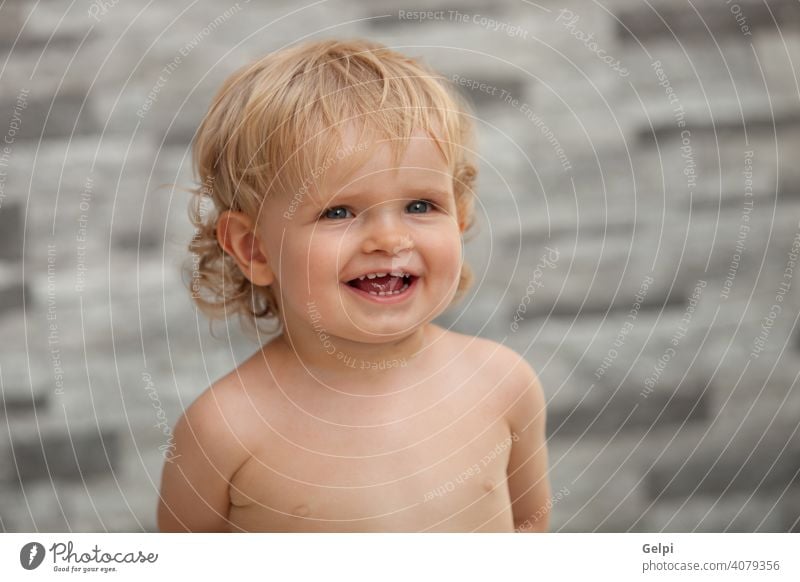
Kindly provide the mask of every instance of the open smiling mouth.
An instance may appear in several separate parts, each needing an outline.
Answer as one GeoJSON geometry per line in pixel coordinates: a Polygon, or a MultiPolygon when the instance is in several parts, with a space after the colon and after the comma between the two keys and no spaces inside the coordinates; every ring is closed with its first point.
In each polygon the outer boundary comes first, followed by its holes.
{"type": "Polygon", "coordinates": [[[386,274],[381,276],[366,276],[353,279],[347,282],[347,285],[364,293],[378,297],[388,297],[402,295],[412,288],[419,277],[408,274],[401,276],[394,276],[390,274],[386,274]]]}

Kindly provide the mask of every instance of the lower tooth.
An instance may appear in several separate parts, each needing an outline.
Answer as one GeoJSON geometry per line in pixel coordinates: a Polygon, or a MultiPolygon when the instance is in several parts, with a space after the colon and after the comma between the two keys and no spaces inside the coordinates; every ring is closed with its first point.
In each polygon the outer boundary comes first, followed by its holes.
{"type": "Polygon", "coordinates": [[[393,295],[398,294],[406,290],[409,286],[409,284],[404,284],[402,288],[398,290],[385,292],[383,291],[377,292],[373,291],[369,291],[369,294],[374,295],[382,296],[389,295],[393,295]]]}

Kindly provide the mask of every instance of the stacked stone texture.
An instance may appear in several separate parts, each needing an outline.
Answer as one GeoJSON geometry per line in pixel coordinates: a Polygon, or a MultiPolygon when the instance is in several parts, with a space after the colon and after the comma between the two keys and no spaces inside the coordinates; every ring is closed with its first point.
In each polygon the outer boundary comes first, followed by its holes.
{"type": "Polygon", "coordinates": [[[800,85],[800,5],[795,0],[720,2],[515,2],[329,2],[299,9],[292,3],[201,2],[68,4],[11,0],[0,9],[0,133],[0,186],[0,381],[5,429],[0,430],[0,528],[5,531],[152,531],[167,432],[198,393],[258,348],[235,324],[216,324],[216,339],[193,307],[179,269],[191,231],[186,215],[190,174],[189,143],[216,88],[234,68],[306,35],[373,38],[425,59],[454,81],[474,104],[480,138],[479,228],[464,250],[477,275],[472,294],[437,320],[443,326],[504,342],[524,355],[538,371],[547,394],[551,478],[553,531],[800,531],[800,415],[798,314],[800,275],[791,265],[792,244],[800,234],[800,85]],[[417,9],[443,12],[423,23],[407,15],[417,9]]]}

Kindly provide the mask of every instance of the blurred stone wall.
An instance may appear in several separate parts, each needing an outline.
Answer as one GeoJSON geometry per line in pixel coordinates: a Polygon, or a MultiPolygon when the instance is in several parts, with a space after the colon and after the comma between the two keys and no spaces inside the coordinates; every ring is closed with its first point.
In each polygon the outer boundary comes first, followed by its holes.
{"type": "Polygon", "coordinates": [[[260,55],[304,38],[369,37],[423,58],[452,80],[476,105],[480,157],[479,232],[464,251],[477,274],[474,292],[438,321],[454,330],[502,341],[525,355],[542,377],[548,399],[553,531],[798,531],[800,513],[799,356],[800,138],[800,5],[796,0],[522,1],[327,1],[306,6],[286,1],[75,2],[7,0],[0,11],[0,386],[6,426],[0,432],[0,528],[5,531],[152,531],[164,452],[181,411],[206,387],[258,348],[234,326],[218,325],[218,340],[209,335],[207,321],[193,309],[179,270],[191,232],[186,213],[190,175],[189,143],[214,92],[228,73],[260,55]]]}

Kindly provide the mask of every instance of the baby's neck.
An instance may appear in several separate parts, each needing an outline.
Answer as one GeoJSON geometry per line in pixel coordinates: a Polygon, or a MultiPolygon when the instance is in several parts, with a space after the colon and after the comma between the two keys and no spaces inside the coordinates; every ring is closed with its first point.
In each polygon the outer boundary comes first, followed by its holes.
{"type": "Polygon", "coordinates": [[[294,331],[285,331],[275,340],[282,342],[284,347],[293,357],[297,364],[309,374],[322,381],[353,387],[363,385],[372,391],[375,385],[370,382],[380,379],[384,381],[392,377],[406,377],[410,367],[418,367],[420,358],[425,356],[433,340],[438,336],[441,329],[432,324],[426,324],[400,339],[377,343],[358,342],[327,334],[321,338],[312,328],[301,334],[294,331]]]}

